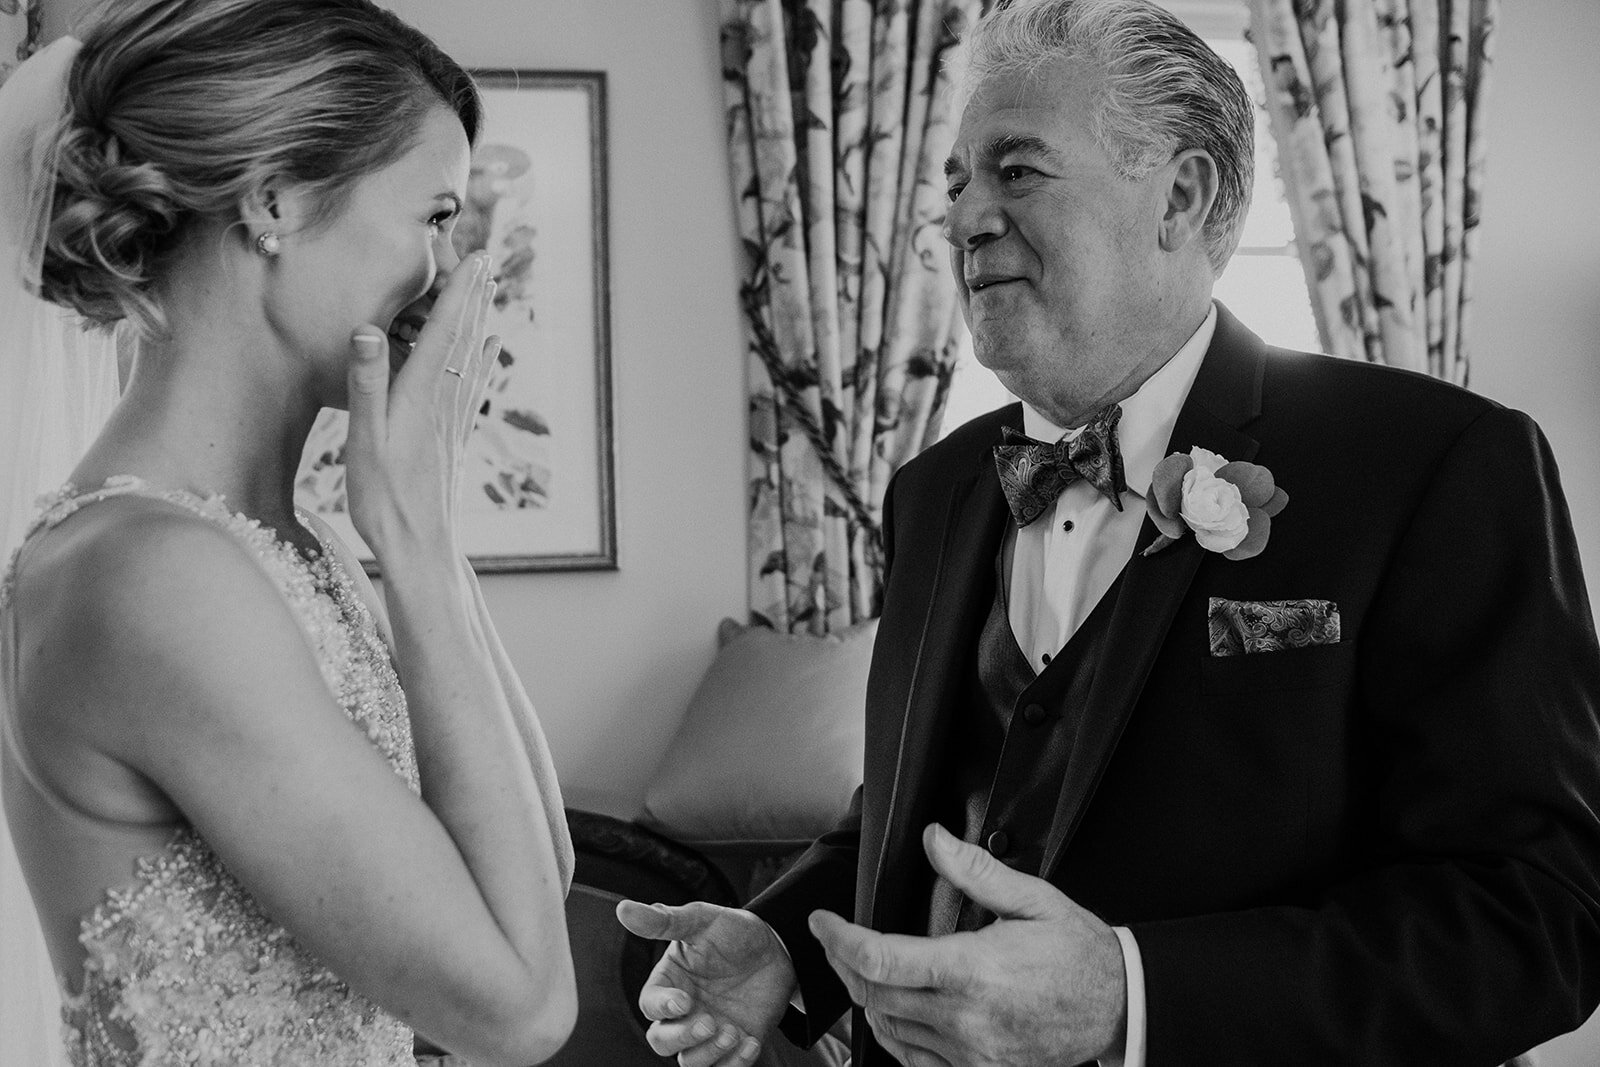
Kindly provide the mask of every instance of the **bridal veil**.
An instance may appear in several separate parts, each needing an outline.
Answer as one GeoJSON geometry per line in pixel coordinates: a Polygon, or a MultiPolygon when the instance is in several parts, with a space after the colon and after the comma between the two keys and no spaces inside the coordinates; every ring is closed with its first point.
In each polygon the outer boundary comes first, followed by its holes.
{"type": "MultiPolygon", "coordinates": [[[[118,394],[116,344],[110,332],[87,329],[77,315],[36,297],[54,187],[54,149],[65,114],[67,78],[79,48],[78,40],[64,37],[21,64],[0,87],[0,566],[9,559],[27,529],[37,495],[60,486],[103,424],[118,394]]],[[[64,1065],[55,979],[7,827],[0,819],[0,961],[0,1064],[64,1065]]],[[[0,715],[6,715],[4,691],[0,691],[0,715]]]]}

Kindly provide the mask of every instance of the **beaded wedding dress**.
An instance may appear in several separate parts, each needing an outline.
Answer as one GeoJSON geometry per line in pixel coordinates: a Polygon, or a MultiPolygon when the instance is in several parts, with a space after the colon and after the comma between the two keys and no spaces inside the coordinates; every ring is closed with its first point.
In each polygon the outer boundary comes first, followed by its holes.
{"type": "MultiPolygon", "coordinates": [[[[126,883],[109,887],[100,903],[81,919],[78,939],[87,953],[81,975],[62,976],[66,1042],[73,1067],[269,1067],[414,1067],[412,1031],[352,990],[303,950],[289,933],[266,917],[202,838],[184,826],[171,832],[165,846],[138,860],[126,883]]],[[[337,701],[414,792],[419,784],[405,699],[375,619],[327,541],[310,561],[256,522],[229,511],[221,498],[155,488],[133,477],[119,477],[86,493],[68,487],[48,499],[0,582],[0,697],[8,796],[14,831],[93,841],[127,831],[74,807],[31,768],[12,721],[10,694],[15,692],[16,635],[28,620],[16,617],[12,594],[37,539],[84,507],[129,494],[162,500],[228,530],[256,558],[290,605],[337,701]]]]}

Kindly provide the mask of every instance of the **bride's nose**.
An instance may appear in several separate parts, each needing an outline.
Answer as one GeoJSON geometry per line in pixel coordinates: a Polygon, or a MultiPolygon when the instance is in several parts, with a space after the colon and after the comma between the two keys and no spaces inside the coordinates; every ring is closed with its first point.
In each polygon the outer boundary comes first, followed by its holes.
{"type": "Polygon", "coordinates": [[[454,246],[449,235],[441,235],[438,241],[436,256],[438,267],[441,273],[448,274],[452,272],[459,266],[461,259],[454,246]]]}
{"type": "Polygon", "coordinates": [[[443,284],[461,263],[461,257],[457,252],[449,234],[445,233],[440,235],[436,240],[435,251],[435,258],[437,270],[435,288],[441,288],[443,284]]]}

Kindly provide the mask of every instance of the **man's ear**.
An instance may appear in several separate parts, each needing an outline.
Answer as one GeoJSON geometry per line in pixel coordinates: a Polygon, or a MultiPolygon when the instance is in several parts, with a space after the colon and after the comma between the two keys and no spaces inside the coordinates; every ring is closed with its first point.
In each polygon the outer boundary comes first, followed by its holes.
{"type": "Polygon", "coordinates": [[[1166,167],[1170,176],[1165,188],[1165,209],[1161,220],[1160,243],[1164,251],[1175,252],[1201,237],[1203,226],[1213,207],[1218,191],[1218,173],[1216,163],[1204,149],[1190,149],[1179,153],[1166,167]]]}

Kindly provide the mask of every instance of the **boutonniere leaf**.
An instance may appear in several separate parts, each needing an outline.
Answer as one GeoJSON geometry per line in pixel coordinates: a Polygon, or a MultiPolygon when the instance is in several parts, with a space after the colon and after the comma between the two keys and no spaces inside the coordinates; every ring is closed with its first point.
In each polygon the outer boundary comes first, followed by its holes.
{"type": "Polygon", "coordinates": [[[1192,532],[1201,547],[1235,561],[1256,556],[1266,547],[1273,519],[1290,499],[1265,466],[1241,461],[1229,461],[1218,454],[1196,446],[1187,453],[1174,453],[1159,462],[1153,470],[1151,488],[1146,499],[1149,515],[1161,533],[1142,553],[1153,556],[1192,532]]]}

